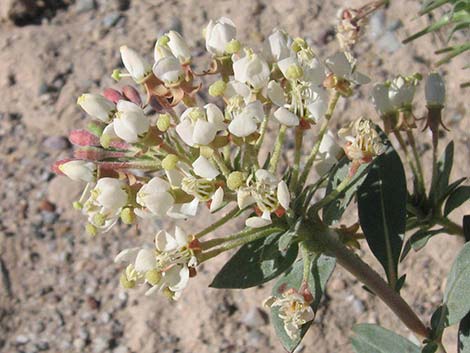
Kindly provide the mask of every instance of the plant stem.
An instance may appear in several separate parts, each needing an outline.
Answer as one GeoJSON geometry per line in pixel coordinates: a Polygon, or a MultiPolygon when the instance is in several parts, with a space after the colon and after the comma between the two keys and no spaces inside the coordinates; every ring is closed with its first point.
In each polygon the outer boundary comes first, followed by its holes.
{"type": "Polygon", "coordinates": [[[411,130],[407,130],[407,134],[408,140],[412,148],[412,150],[416,164],[418,176],[418,181],[422,192],[425,193],[424,178],[420,157],[418,152],[417,149],[413,133],[411,130]]]}
{"type": "Polygon", "coordinates": [[[463,228],[461,226],[454,222],[446,218],[442,217],[441,217],[437,219],[436,223],[444,227],[446,231],[447,231],[449,235],[455,235],[464,236],[463,228]]]}
{"type": "Polygon", "coordinates": [[[433,163],[432,168],[432,175],[430,193],[429,197],[434,197],[435,195],[436,185],[437,181],[438,167],[437,163],[438,159],[438,131],[436,131],[432,130],[432,159],[433,163]]]}
{"type": "Polygon", "coordinates": [[[375,271],[342,243],[337,238],[337,234],[332,234],[332,229],[325,232],[313,232],[312,236],[334,254],[339,264],[353,275],[379,297],[398,317],[410,330],[421,337],[428,337],[429,333],[427,328],[401,296],[396,292],[381,278],[379,274],[375,271]]]}
{"type": "Polygon", "coordinates": [[[271,157],[269,168],[270,173],[275,173],[277,168],[278,163],[281,155],[281,152],[286,133],[287,129],[287,125],[281,125],[280,128],[278,136],[274,146],[273,153],[271,157]]]}
{"type": "MultiPolygon", "coordinates": [[[[283,228],[277,227],[267,226],[269,227],[257,228],[252,228],[247,232],[243,232],[237,233],[229,237],[220,239],[214,239],[214,241],[221,240],[225,241],[221,246],[217,248],[203,253],[198,256],[198,262],[199,264],[208,260],[226,251],[251,242],[268,236],[271,234],[284,230],[283,228]]],[[[207,245],[212,241],[209,241],[202,244],[203,249],[208,249],[207,245]]]]}
{"type": "Polygon", "coordinates": [[[295,142],[294,163],[293,168],[290,185],[290,189],[294,191],[296,190],[300,166],[300,161],[302,149],[302,145],[304,132],[303,128],[297,127],[295,133],[295,142]]]}
{"type": "Polygon", "coordinates": [[[327,112],[325,113],[324,120],[320,129],[317,140],[309,156],[306,164],[299,180],[299,185],[303,186],[307,179],[311,169],[315,161],[317,154],[318,154],[323,137],[327,131],[328,125],[340,96],[339,92],[335,91],[333,95],[330,98],[327,112]]]}
{"type": "Polygon", "coordinates": [[[230,171],[221,155],[220,156],[220,152],[218,150],[214,150],[212,157],[215,162],[219,168],[222,172],[225,177],[229,177],[228,176],[230,173],[230,171]]]}
{"type": "Polygon", "coordinates": [[[418,181],[419,179],[418,173],[416,167],[413,162],[409,153],[408,150],[407,146],[399,130],[393,130],[393,132],[403,151],[404,151],[405,157],[411,169],[414,176],[418,181]]]}
{"type": "Polygon", "coordinates": [[[237,206],[234,209],[229,212],[224,216],[206,228],[195,234],[194,237],[199,239],[205,235],[213,231],[223,225],[230,220],[235,217],[240,213],[244,211],[245,210],[239,210],[237,206]]]}

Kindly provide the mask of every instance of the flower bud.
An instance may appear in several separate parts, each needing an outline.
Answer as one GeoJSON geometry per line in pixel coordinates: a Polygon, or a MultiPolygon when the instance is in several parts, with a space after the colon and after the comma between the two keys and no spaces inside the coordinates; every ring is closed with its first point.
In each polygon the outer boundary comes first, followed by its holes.
{"type": "Polygon", "coordinates": [[[230,190],[234,191],[238,189],[239,187],[243,185],[244,181],[244,177],[242,172],[238,171],[233,171],[235,172],[230,173],[227,179],[227,186],[230,190]]]}
{"type": "Polygon", "coordinates": [[[135,213],[134,212],[132,208],[126,207],[121,211],[120,216],[121,219],[124,224],[130,225],[135,223],[136,217],[135,213]]]}
{"type": "Polygon", "coordinates": [[[126,289],[130,289],[135,287],[136,283],[135,281],[131,280],[128,279],[125,273],[122,273],[120,277],[120,283],[122,287],[126,289]]]}
{"type": "Polygon", "coordinates": [[[77,103],[84,111],[92,117],[96,119],[100,120],[106,123],[109,122],[116,108],[114,104],[101,95],[87,93],[83,94],[78,98],[77,103]]]}
{"type": "Polygon", "coordinates": [[[71,179],[75,181],[80,181],[91,182],[95,180],[95,175],[96,167],[94,163],[80,160],[72,160],[59,165],[58,168],[61,172],[71,179]]]}
{"type": "Polygon", "coordinates": [[[141,108],[132,102],[124,101],[118,101],[117,108],[118,112],[113,122],[116,135],[120,138],[129,143],[135,143],[139,141],[140,136],[147,132],[149,128],[149,120],[141,108]]]}
{"type": "Polygon", "coordinates": [[[219,80],[210,85],[210,86],[208,91],[211,96],[215,97],[222,96],[227,86],[225,82],[221,80],[219,80]]]}
{"type": "Polygon", "coordinates": [[[227,44],[231,42],[234,39],[236,39],[236,28],[234,24],[229,18],[222,17],[215,21],[211,20],[207,26],[205,30],[206,49],[211,53],[217,56],[222,56],[226,54],[226,50],[227,44]]]}
{"type": "Polygon", "coordinates": [[[298,116],[287,109],[283,107],[281,107],[274,112],[274,116],[280,123],[289,127],[291,127],[299,125],[299,118],[298,116]]]}
{"type": "Polygon", "coordinates": [[[121,58],[124,65],[126,69],[134,80],[138,83],[142,82],[151,71],[151,66],[142,56],[132,49],[125,46],[120,47],[121,58]]]}
{"type": "Polygon", "coordinates": [[[425,95],[428,108],[429,107],[438,106],[443,107],[445,100],[446,92],[444,80],[442,78],[438,73],[431,73],[428,77],[425,84],[425,95]]]}
{"type": "Polygon", "coordinates": [[[276,62],[283,59],[287,58],[291,55],[291,51],[288,43],[292,41],[287,34],[283,31],[279,30],[275,30],[267,39],[264,46],[267,55],[267,59],[271,62],[276,62]]]}
{"type": "Polygon", "coordinates": [[[123,98],[122,94],[118,91],[114,89],[110,88],[106,88],[103,92],[103,96],[110,101],[116,104],[118,101],[123,99],[123,98]]]}
{"type": "Polygon", "coordinates": [[[179,59],[181,63],[188,63],[191,58],[191,53],[189,48],[186,42],[179,33],[174,31],[171,31],[166,34],[166,36],[168,39],[167,44],[171,51],[174,56],[179,59]]]}
{"type": "Polygon", "coordinates": [[[390,101],[395,108],[400,108],[406,106],[410,106],[413,100],[415,92],[415,82],[407,80],[403,76],[399,76],[393,80],[390,86],[389,91],[389,97],[390,101]]]}
{"type": "Polygon", "coordinates": [[[171,124],[171,117],[168,115],[170,114],[161,114],[158,119],[157,122],[157,127],[160,131],[164,132],[167,131],[171,124]]]}
{"type": "Polygon", "coordinates": [[[155,76],[167,84],[175,84],[179,82],[183,78],[184,74],[179,60],[172,56],[168,56],[162,58],[156,62],[153,68],[153,72],[155,76]]]}
{"type": "Polygon", "coordinates": [[[125,85],[127,86],[122,87],[122,92],[125,98],[126,98],[133,103],[140,106],[142,103],[142,101],[139,93],[134,87],[130,85],[125,85]]]}
{"type": "Polygon", "coordinates": [[[179,160],[179,158],[178,156],[173,154],[168,154],[162,161],[162,168],[166,170],[174,170],[179,160]]]}

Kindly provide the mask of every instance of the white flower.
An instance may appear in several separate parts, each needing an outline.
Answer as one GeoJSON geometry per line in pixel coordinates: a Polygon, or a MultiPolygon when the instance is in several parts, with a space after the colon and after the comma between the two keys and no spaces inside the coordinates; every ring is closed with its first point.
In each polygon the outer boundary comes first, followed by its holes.
{"type": "Polygon", "coordinates": [[[233,135],[240,137],[246,137],[255,132],[258,128],[258,124],[263,120],[264,116],[264,112],[262,104],[260,101],[255,101],[246,105],[240,113],[235,115],[235,116],[231,123],[229,124],[228,129],[233,135]]]}
{"type": "Polygon", "coordinates": [[[75,181],[81,181],[90,182],[94,181],[95,177],[96,165],[92,162],[80,160],[73,160],[60,164],[58,167],[61,172],[71,179],[75,181]]]}
{"type": "Polygon", "coordinates": [[[327,58],[325,62],[327,66],[333,74],[340,78],[342,78],[357,84],[365,84],[371,81],[370,79],[362,73],[356,71],[354,63],[350,62],[344,52],[339,52],[327,58]]]}
{"type": "Polygon", "coordinates": [[[290,201],[290,193],[287,185],[285,181],[283,180],[282,180],[278,183],[277,188],[277,196],[279,203],[285,210],[289,209],[290,201]]]}
{"type": "Polygon", "coordinates": [[[140,137],[148,131],[150,123],[149,119],[138,105],[128,101],[120,100],[117,104],[117,109],[118,111],[112,124],[116,135],[128,143],[133,143],[138,142],[140,137]]]}
{"type": "Polygon", "coordinates": [[[253,198],[251,194],[251,189],[242,187],[237,190],[237,203],[240,210],[241,210],[255,203],[255,199],[253,198]]]}
{"type": "Polygon", "coordinates": [[[270,70],[268,64],[256,54],[252,54],[247,52],[244,57],[239,59],[233,63],[234,76],[235,80],[249,85],[256,90],[260,90],[268,84],[270,75],[270,70]]]}
{"type": "Polygon", "coordinates": [[[145,78],[151,71],[151,65],[139,54],[134,50],[125,46],[120,47],[121,58],[124,65],[126,69],[134,80],[138,83],[142,82],[145,78]]]}
{"type": "Polygon", "coordinates": [[[280,84],[276,81],[273,80],[269,82],[267,90],[267,94],[269,99],[276,105],[280,107],[283,107],[286,103],[286,96],[284,91],[280,84]]]}
{"type": "Polygon", "coordinates": [[[183,78],[184,74],[181,64],[179,60],[173,56],[165,56],[160,59],[154,64],[153,68],[153,72],[157,78],[158,78],[166,84],[175,84],[179,82],[183,78]]]}
{"type": "Polygon", "coordinates": [[[214,167],[212,163],[203,156],[199,156],[193,164],[192,163],[193,169],[195,174],[203,178],[205,178],[209,180],[212,180],[220,174],[220,172],[214,167]]]}
{"type": "Polygon", "coordinates": [[[100,178],[94,188],[90,193],[90,196],[83,206],[83,213],[88,216],[88,220],[90,224],[104,232],[108,231],[116,222],[122,209],[128,203],[128,195],[125,189],[126,185],[123,181],[113,178],[100,178]]]}
{"type": "Polygon", "coordinates": [[[224,98],[225,96],[228,100],[229,99],[236,97],[242,97],[244,102],[247,104],[250,102],[251,91],[249,87],[244,83],[238,81],[232,80],[228,82],[224,91],[224,98]]]}
{"type": "Polygon", "coordinates": [[[329,101],[328,92],[324,89],[320,88],[310,89],[310,97],[306,102],[307,106],[307,110],[308,110],[312,119],[317,122],[324,116],[328,109],[328,105],[329,101]]]}
{"type": "Polygon", "coordinates": [[[286,58],[292,55],[290,47],[292,43],[292,39],[282,30],[276,29],[266,40],[264,44],[264,49],[263,53],[268,61],[272,63],[286,58]]]}
{"type": "Polygon", "coordinates": [[[166,35],[170,39],[167,43],[168,47],[170,48],[171,52],[175,57],[179,59],[181,63],[186,63],[190,61],[191,57],[191,53],[189,48],[186,42],[181,35],[177,32],[173,31],[169,31],[166,35]]]}
{"type": "Polygon", "coordinates": [[[176,131],[182,140],[189,146],[202,145],[209,145],[214,139],[218,131],[225,130],[224,117],[222,112],[216,105],[209,103],[204,108],[194,107],[186,109],[181,116],[181,122],[176,127],[176,131]]]}
{"type": "Polygon", "coordinates": [[[158,177],[154,177],[137,192],[136,202],[144,208],[142,209],[135,208],[136,214],[142,217],[153,216],[162,217],[166,215],[175,202],[173,197],[169,192],[170,188],[170,184],[164,180],[158,177]]]}
{"type": "MultiPolygon", "coordinates": [[[[283,59],[278,62],[278,66],[285,78],[290,79],[292,78],[290,74],[289,70],[293,68],[300,68],[301,70],[301,66],[298,59],[294,56],[290,56],[283,59]]],[[[303,72],[302,75],[296,79],[301,79],[303,75],[303,72]]]]}
{"type": "Polygon", "coordinates": [[[415,86],[414,82],[405,80],[405,78],[401,76],[396,77],[391,83],[389,90],[389,97],[390,101],[394,107],[399,108],[406,106],[410,106],[413,100],[415,92],[415,86]]]}
{"type": "Polygon", "coordinates": [[[211,213],[215,212],[220,209],[223,205],[224,192],[222,187],[219,187],[216,191],[212,197],[211,203],[210,206],[210,211],[211,213]]]}
{"type": "Polygon", "coordinates": [[[425,94],[427,105],[431,107],[434,106],[443,106],[445,101],[446,92],[445,85],[443,78],[437,73],[431,73],[428,77],[425,84],[425,94]]]}
{"type": "Polygon", "coordinates": [[[94,118],[102,121],[108,123],[113,115],[116,109],[115,105],[104,97],[100,95],[87,93],[88,94],[83,94],[78,98],[77,103],[89,115],[94,118]]]}
{"type": "Polygon", "coordinates": [[[292,288],[283,292],[281,297],[269,297],[264,303],[265,306],[270,308],[275,307],[279,307],[279,316],[284,322],[284,328],[289,337],[294,340],[298,338],[302,326],[308,322],[314,319],[315,315],[311,306],[310,300],[306,300],[305,297],[292,288]]]}
{"type": "Polygon", "coordinates": [[[217,20],[213,21],[213,20],[210,21],[205,30],[206,50],[215,55],[220,56],[224,55],[226,51],[226,47],[228,43],[236,38],[236,28],[233,22],[229,19],[225,17],[222,17],[217,20]]]}
{"type": "Polygon", "coordinates": [[[280,123],[285,125],[289,127],[291,127],[299,125],[300,120],[299,120],[298,116],[287,109],[283,107],[281,107],[274,112],[274,116],[280,123]]]}
{"type": "Polygon", "coordinates": [[[271,217],[269,211],[264,211],[261,217],[251,217],[247,219],[246,218],[245,224],[247,227],[256,228],[260,228],[268,225],[272,223],[271,217]]]}
{"type": "Polygon", "coordinates": [[[321,176],[327,173],[338,161],[337,157],[341,151],[341,147],[336,143],[333,133],[329,131],[324,135],[320,144],[319,151],[319,160],[315,164],[315,168],[318,174],[321,176]]]}
{"type": "Polygon", "coordinates": [[[373,89],[372,93],[372,97],[373,103],[378,113],[383,116],[394,111],[395,107],[390,100],[389,95],[389,87],[384,84],[376,84],[373,89]]]}

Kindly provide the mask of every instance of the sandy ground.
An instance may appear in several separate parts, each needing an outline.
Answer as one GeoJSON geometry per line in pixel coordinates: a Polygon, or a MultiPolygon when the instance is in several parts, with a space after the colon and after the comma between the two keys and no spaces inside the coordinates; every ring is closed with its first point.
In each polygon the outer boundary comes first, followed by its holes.
{"type": "MultiPolygon", "coordinates": [[[[336,13],[344,1],[222,1],[78,0],[55,11],[38,9],[30,14],[19,12],[15,18],[16,24],[6,20],[0,23],[0,210],[0,352],[85,352],[142,353],[283,352],[260,304],[270,291],[270,284],[246,291],[231,291],[208,289],[208,285],[226,258],[217,259],[203,267],[180,301],[171,305],[163,298],[148,300],[139,292],[126,293],[118,285],[119,268],[111,261],[119,250],[153,237],[145,228],[121,227],[95,239],[90,239],[83,231],[84,221],[70,206],[80,192],[80,186],[50,172],[51,162],[72,152],[65,137],[70,129],[85,126],[85,115],[74,105],[78,95],[87,91],[96,92],[113,84],[110,74],[120,63],[118,47],[125,43],[145,53],[151,53],[156,37],[169,29],[181,30],[193,48],[197,63],[202,66],[208,59],[202,50],[201,30],[208,20],[224,15],[231,17],[238,26],[242,40],[256,46],[273,27],[285,28],[294,36],[302,35],[315,44],[321,56],[334,51],[337,43],[330,41],[336,13]]],[[[420,4],[416,1],[396,0],[389,9],[375,16],[357,50],[362,69],[379,82],[394,73],[428,72],[434,46],[442,44],[440,38],[431,36],[403,48],[398,41],[426,23],[428,19],[412,19],[420,4]]],[[[351,352],[348,338],[355,322],[375,322],[409,337],[409,333],[383,304],[363,290],[351,276],[339,269],[335,273],[315,322],[298,352],[351,352]]],[[[426,322],[442,298],[445,275],[462,243],[446,235],[432,240],[424,251],[410,255],[401,268],[401,273],[409,273],[404,296],[426,322]]],[[[443,141],[453,138],[457,141],[456,163],[453,176],[470,175],[469,161],[470,149],[467,93],[457,87],[463,81],[463,66],[468,57],[458,59],[442,68],[448,83],[449,101],[446,111],[447,125],[453,130],[443,137],[443,141]]],[[[353,98],[340,104],[337,126],[362,114],[374,115],[371,103],[366,97],[371,87],[365,87],[353,98]]],[[[455,353],[455,330],[445,340],[455,353]]],[[[429,136],[423,133],[420,138],[429,148],[429,136]]],[[[454,215],[456,222],[470,208],[454,215]]],[[[0,15],[10,1],[2,0],[0,15]]],[[[365,257],[380,270],[368,253],[365,257]]],[[[163,226],[158,222],[153,229],[163,226]]]]}

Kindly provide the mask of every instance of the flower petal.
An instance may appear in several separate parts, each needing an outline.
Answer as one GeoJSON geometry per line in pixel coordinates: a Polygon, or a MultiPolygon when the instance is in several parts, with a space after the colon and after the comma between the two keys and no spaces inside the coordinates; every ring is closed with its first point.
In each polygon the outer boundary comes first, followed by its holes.
{"type": "Polygon", "coordinates": [[[203,156],[199,156],[195,162],[192,165],[194,169],[195,174],[203,178],[205,178],[211,180],[218,176],[220,173],[212,164],[210,161],[203,156]]]}

